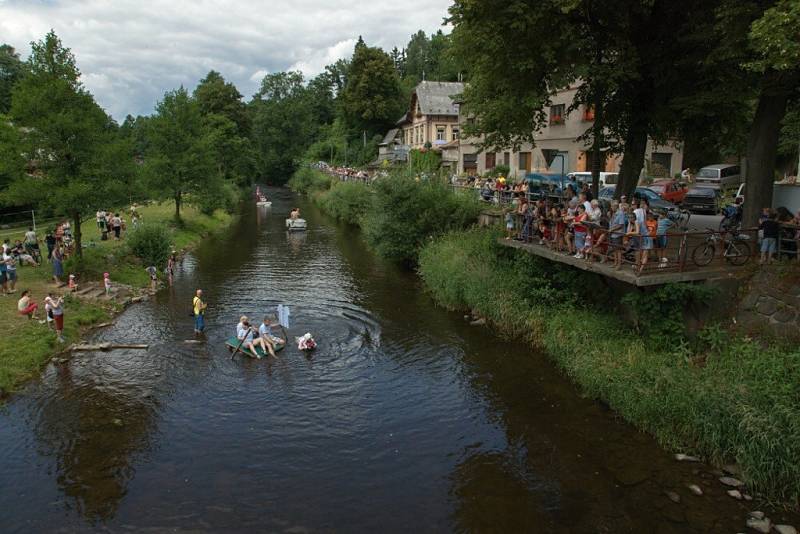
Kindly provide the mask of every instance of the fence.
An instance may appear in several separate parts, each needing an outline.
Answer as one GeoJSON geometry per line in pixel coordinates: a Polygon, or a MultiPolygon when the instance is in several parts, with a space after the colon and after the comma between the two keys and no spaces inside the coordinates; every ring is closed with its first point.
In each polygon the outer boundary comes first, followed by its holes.
{"type": "Polygon", "coordinates": [[[634,268],[639,275],[709,269],[719,270],[746,265],[759,254],[758,239],[758,229],[735,231],[692,231],[670,232],[656,237],[626,234],[623,230],[613,232],[596,224],[582,223],[588,231],[582,235],[565,223],[521,217],[514,214],[515,227],[512,233],[514,239],[527,243],[533,247],[542,247],[591,262],[607,263],[617,269],[634,268]],[[582,250],[577,247],[583,243],[582,250]]]}

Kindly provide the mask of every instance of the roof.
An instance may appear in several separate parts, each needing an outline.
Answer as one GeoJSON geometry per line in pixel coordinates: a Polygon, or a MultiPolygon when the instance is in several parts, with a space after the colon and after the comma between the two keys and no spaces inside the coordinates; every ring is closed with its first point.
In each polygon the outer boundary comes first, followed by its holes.
{"type": "Polygon", "coordinates": [[[450,115],[457,116],[459,112],[457,103],[451,98],[464,92],[464,83],[458,82],[448,82],[422,81],[417,86],[414,91],[417,97],[421,113],[427,115],[450,115]]]}
{"type": "Polygon", "coordinates": [[[387,145],[395,140],[398,134],[399,129],[398,128],[394,128],[389,130],[385,136],[380,144],[381,145],[387,145]]]}

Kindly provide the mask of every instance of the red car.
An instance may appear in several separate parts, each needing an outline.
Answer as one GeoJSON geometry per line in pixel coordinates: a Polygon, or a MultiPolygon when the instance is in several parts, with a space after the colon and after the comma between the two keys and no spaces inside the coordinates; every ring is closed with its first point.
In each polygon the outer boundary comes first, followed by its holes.
{"type": "Polygon", "coordinates": [[[681,204],[688,191],[686,187],[675,180],[661,180],[655,182],[647,187],[655,192],[662,198],[675,204],[681,204]]]}

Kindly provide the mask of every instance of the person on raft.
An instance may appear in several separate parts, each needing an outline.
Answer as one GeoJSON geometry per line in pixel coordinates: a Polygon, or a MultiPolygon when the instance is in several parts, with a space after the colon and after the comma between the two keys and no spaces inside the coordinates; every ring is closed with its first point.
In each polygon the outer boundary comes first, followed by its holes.
{"type": "Polygon", "coordinates": [[[261,336],[255,337],[256,329],[250,325],[249,320],[247,316],[242,316],[238,325],[237,326],[237,338],[243,346],[247,348],[253,356],[259,359],[261,358],[256,349],[257,346],[260,346],[264,352],[268,352],[274,356],[274,352],[271,346],[269,348],[261,336]]]}
{"type": "Polygon", "coordinates": [[[274,337],[271,332],[271,319],[268,315],[263,318],[263,321],[258,330],[260,337],[264,342],[270,355],[276,357],[275,351],[274,350],[276,341],[274,337]]]}
{"type": "Polygon", "coordinates": [[[296,207],[292,209],[290,213],[290,219],[298,219],[300,216],[300,209],[297,207],[296,207]]]}

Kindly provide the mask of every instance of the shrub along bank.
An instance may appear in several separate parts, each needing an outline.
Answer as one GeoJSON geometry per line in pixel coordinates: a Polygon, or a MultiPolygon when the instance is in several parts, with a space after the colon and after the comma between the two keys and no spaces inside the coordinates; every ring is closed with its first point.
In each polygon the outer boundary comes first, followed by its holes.
{"type": "MultiPolygon", "coordinates": [[[[477,229],[451,233],[424,245],[419,256],[419,272],[437,301],[449,309],[470,309],[487,318],[501,333],[527,340],[547,352],[564,371],[591,396],[602,399],[629,421],[654,435],[666,448],[695,451],[715,463],[737,461],[750,488],[772,498],[796,503],[800,492],[800,350],[763,346],[752,340],[731,337],[721,328],[708,328],[692,342],[680,336],[672,321],[667,338],[662,329],[630,329],[610,308],[600,309],[580,297],[584,292],[575,285],[585,276],[570,270],[555,270],[551,264],[527,254],[497,245],[495,231],[477,229]]],[[[657,303],[646,321],[659,322],[667,315],[680,315],[680,308],[691,291],[667,287],[652,297],[657,303]],[[669,292],[684,291],[681,299],[670,299],[669,292]]],[[[638,304],[640,314],[646,308],[638,304]]]]}
{"type": "MultiPolygon", "coordinates": [[[[197,243],[205,236],[228,227],[232,220],[232,216],[219,210],[212,215],[206,215],[192,207],[183,207],[181,223],[175,223],[172,206],[165,204],[154,204],[137,209],[144,224],[139,231],[131,229],[120,241],[100,241],[100,233],[93,218],[85,222],[81,228],[84,238],[83,258],[72,257],[64,263],[64,272],[77,274],[79,286],[91,282],[101,283],[103,272],[109,272],[113,283],[120,283],[137,287],[147,287],[150,281],[145,269],[152,261],[163,267],[161,261],[170,250],[183,250],[197,243]]],[[[57,343],[55,334],[44,325],[17,314],[17,299],[24,289],[30,290],[34,301],[40,304],[39,317],[45,316],[42,301],[49,291],[59,294],[65,293],[65,288],[57,288],[52,282],[52,266],[46,261],[38,267],[19,266],[18,272],[17,294],[0,297],[0,339],[4,339],[0,351],[0,397],[9,392],[19,383],[36,375],[44,363],[64,347],[57,343]]],[[[65,306],[65,326],[64,335],[68,344],[77,341],[85,328],[107,320],[122,307],[112,302],[81,301],[68,295],[65,306]]]]}
{"type": "Polygon", "coordinates": [[[297,172],[289,183],[294,190],[311,196],[321,209],[340,221],[360,226],[369,245],[382,257],[397,261],[415,262],[420,247],[432,238],[452,230],[462,229],[476,222],[481,209],[479,202],[473,195],[457,193],[447,184],[439,180],[420,180],[412,173],[396,172],[376,180],[369,185],[359,182],[338,182],[314,169],[305,168],[297,172]]]}

